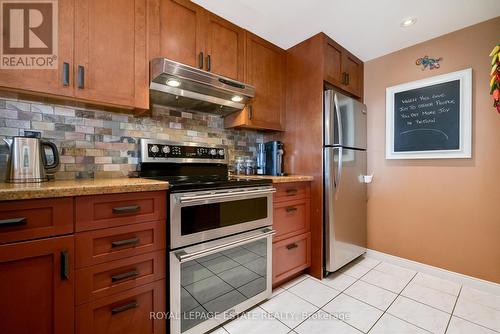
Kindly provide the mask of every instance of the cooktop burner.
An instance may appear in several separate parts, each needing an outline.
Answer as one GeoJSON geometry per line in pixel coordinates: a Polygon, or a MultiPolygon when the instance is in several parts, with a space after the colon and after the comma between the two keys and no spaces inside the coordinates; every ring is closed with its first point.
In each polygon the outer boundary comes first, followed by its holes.
{"type": "Polygon", "coordinates": [[[170,192],[176,192],[190,190],[248,187],[264,185],[270,185],[273,181],[261,179],[232,179],[228,177],[228,167],[227,148],[222,146],[204,144],[184,143],[176,143],[168,141],[152,140],[141,140],[141,159],[140,170],[137,175],[140,177],[168,181],[170,184],[170,192]]]}

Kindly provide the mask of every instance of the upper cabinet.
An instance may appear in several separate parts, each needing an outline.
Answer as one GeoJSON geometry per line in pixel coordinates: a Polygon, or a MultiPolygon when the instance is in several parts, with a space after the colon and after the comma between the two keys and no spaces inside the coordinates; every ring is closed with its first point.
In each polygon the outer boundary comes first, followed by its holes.
{"type": "Polygon", "coordinates": [[[56,69],[41,69],[31,70],[23,69],[0,69],[0,87],[12,89],[43,93],[71,97],[74,95],[73,84],[75,79],[70,74],[73,63],[74,6],[74,0],[58,0],[58,59],[58,65],[56,69]]]}
{"type": "Polygon", "coordinates": [[[225,127],[240,127],[284,131],[285,103],[286,65],[286,56],[285,51],[270,43],[248,32],[247,31],[246,36],[245,77],[244,82],[255,86],[255,96],[243,111],[229,115],[225,119],[225,127]]]}
{"type": "Polygon", "coordinates": [[[323,41],[324,80],[330,84],[335,86],[357,97],[362,98],[363,86],[363,62],[357,58],[337,43],[327,36],[321,33],[323,41]]]}
{"type": "Polygon", "coordinates": [[[0,70],[0,87],[73,98],[84,102],[133,109],[149,109],[148,83],[147,38],[146,10],[147,0],[110,0],[106,1],[92,0],[59,0],[58,31],[58,68],[53,70],[48,69],[32,70],[0,70]]]}
{"type": "Polygon", "coordinates": [[[127,0],[77,0],[76,4],[75,17],[75,58],[74,62],[75,90],[75,97],[87,100],[122,106],[131,106],[148,110],[149,103],[148,86],[148,64],[146,56],[146,0],[131,1],[127,0]]]}
{"type": "Polygon", "coordinates": [[[244,30],[237,26],[205,10],[201,7],[187,0],[155,0],[158,8],[158,18],[151,20],[151,47],[150,58],[163,57],[227,77],[236,80],[242,80],[244,73],[244,30]]]}

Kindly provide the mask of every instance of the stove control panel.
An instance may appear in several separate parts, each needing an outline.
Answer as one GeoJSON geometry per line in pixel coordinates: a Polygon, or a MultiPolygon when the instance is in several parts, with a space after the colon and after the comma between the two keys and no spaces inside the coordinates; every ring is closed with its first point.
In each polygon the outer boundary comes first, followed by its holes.
{"type": "Polygon", "coordinates": [[[159,142],[150,140],[141,140],[141,155],[142,161],[157,162],[161,161],[166,162],[172,161],[175,162],[183,162],[182,159],[188,159],[194,162],[227,162],[227,150],[225,147],[217,146],[207,146],[188,143],[159,142]]]}

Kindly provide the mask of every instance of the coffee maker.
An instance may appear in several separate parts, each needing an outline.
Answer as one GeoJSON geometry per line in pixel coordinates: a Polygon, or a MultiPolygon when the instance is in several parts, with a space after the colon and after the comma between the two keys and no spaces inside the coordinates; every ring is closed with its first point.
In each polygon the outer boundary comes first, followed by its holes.
{"type": "Polygon", "coordinates": [[[265,154],[266,158],[265,165],[265,174],[267,175],[280,176],[284,175],[283,168],[283,156],[284,152],[283,147],[283,143],[280,141],[271,141],[266,143],[265,144],[265,154]]]}

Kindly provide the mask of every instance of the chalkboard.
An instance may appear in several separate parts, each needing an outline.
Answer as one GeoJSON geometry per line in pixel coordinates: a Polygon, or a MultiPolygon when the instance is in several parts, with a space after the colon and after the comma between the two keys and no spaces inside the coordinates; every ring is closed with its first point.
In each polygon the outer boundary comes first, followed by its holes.
{"type": "Polygon", "coordinates": [[[413,159],[472,158],[472,69],[468,69],[435,76],[386,88],[386,159],[413,159]]]}
{"type": "Polygon", "coordinates": [[[454,80],[449,82],[403,91],[394,94],[394,152],[420,151],[443,150],[458,150],[460,147],[460,80],[454,80]]]}

